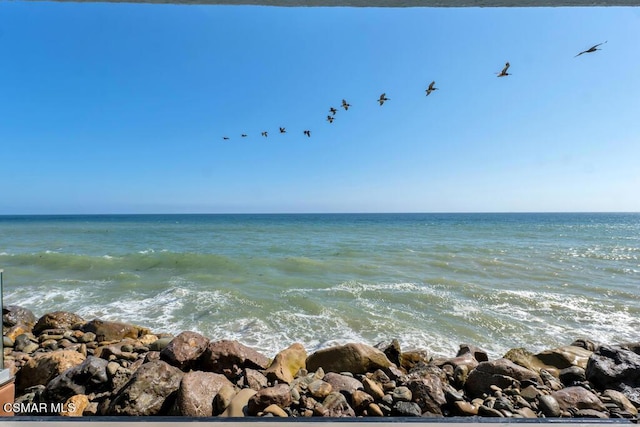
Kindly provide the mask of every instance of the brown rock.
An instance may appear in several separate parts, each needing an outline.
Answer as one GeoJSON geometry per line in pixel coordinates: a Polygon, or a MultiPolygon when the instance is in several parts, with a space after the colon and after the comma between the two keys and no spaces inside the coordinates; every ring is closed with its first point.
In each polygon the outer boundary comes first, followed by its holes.
{"type": "Polygon", "coordinates": [[[516,413],[521,415],[522,417],[527,418],[537,418],[537,414],[530,408],[526,407],[523,407],[516,410],[516,413]]]}
{"type": "Polygon", "coordinates": [[[502,389],[506,388],[511,385],[515,380],[521,382],[526,380],[541,383],[541,379],[537,373],[516,364],[508,359],[503,358],[492,361],[482,362],[470,373],[465,383],[465,389],[471,397],[481,396],[484,393],[491,394],[491,385],[495,385],[502,389]]]}
{"type": "Polygon", "coordinates": [[[331,384],[319,379],[317,379],[308,384],[308,390],[311,395],[315,398],[320,400],[325,398],[333,391],[331,384]]]}
{"type": "Polygon", "coordinates": [[[185,331],[176,336],[160,353],[160,359],[184,371],[196,368],[196,363],[202,354],[206,349],[209,342],[207,338],[195,332],[185,331]]]}
{"type": "Polygon", "coordinates": [[[365,409],[368,408],[370,404],[374,402],[373,397],[367,393],[361,390],[355,390],[351,396],[351,405],[356,411],[360,412],[365,409]]]}
{"type": "Polygon", "coordinates": [[[17,325],[22,325],[29,331],[31,331],[35,325],[36,319],[33,313],[29,310],[23,307],[18,306],[14,305],[3,306],[3,325],[10,328],[17,325]]]}
{"type": "Polygon", "coordinates": [[[457,358],[466,354],[470,354],[477,362],[489,361],[487,352],[474,345],[466,344],[461,344],[458,352],[456,356],[457,358]]]}
{"type": "Polygon", "coordinates": [[[163,415],[167,413],[170,406],[169,402],[165,402],[170,395],[178,390],[184,372],[162,361],[154,361],[144,364],[133,374],[131,378],[119,391],[113,398],[108,408],[108,415],[121,415],[138,416],[163,415]]]}
{"type": "Polygon", "coordinates": [[[233,387],[233,385],[224,375],[214,373],[198,371],[192,371],[187,373],[182,377],[176,399],[176,405],[180,415],[196,417],[209,417],[213,415],[213,404],[214,398],[223,386],[233,387]]]}
{"type": "Polygon", "coordinates": [[[330,372],[325,375],[322,379],[331,385],[333,391],[344,392],[350,395],[354,393],[358,389],[362,390],[364,387],[362,383],[358,380],[352,377],[347,376],[336,373],[330,372]]]}
{"type": "Polygon", "coordinates": [[[378,404],[372,403],[370,403],[368,407],[368,414],[371,416],[379,417],[383,417],[385,415],[384,414],[378,404]]]}
{"type": "Polygon", "coordinates": [[[580,386],[572,386],[556,391],[550,394],[557,400],[561,410],[567,411],[571,408],[582,409],[592,409],[598,411],[606,411],[606,407],[595,394],[580,386]]]}
{"type": "Polygon", "coordinates": [[[433,414],[442,415],[442,406],[446,404],[446,399],[443,390],[443,383],[441,379],[442,374],[434,370],[438,368],[433,367],[431,371],[425,371],[420,377],[411,377],[406,381],[406,385],[411,391],[413,398],[413,402],[417,403],[423,412],[427,412],[433,414]]]}
{"type": "Polygon", "coordinates": [[[364,387],[364,391],[370,395],[376,400],[380,400],[385,394],[381,387],[374,381],[370,379],[365,377],[362,381],[364,387]]]}
{"type": "Polygon", "coordinates": [[[638,415],[638,410],[630,401],[624,394],[618,391],[608,389],[603,392],[603,396],[607,397],[620,408],[628,412],[634,416],[638,415]]]}
{"type": "Polygon", "coordinates": [[[336,392],[332,392],[325,398],[322,404],[324,408],[323,416],[330,417],[355,417],[355,412],[349,405],[346,400],[345,396],[341,393],[336,392]]]}
{"type": "Polygon", "coordinates": [[[257,393],[255,390],[249,389],[242,389],[236,394],[229,404],[224,412],[219,416],[224,417],[243,417],[247,415],[248,403],[251,398],[257,393]]]}
{"type": "Polygon", "coordinates": [[[75,395],[68,398],[63,407],[65,409],[59,414],[63,416],[75,417],[79,417],[83,415],[84,411],[89,405],[89,400],[86,395],[80,394],[82,395],[75,395]]]}
{"type": "Polygon", "coordinates": [[[210,342],[201,357],[202,368],[205,370],[218,373],[225,373],[225,370],[236,372],[234,371],[246,368],[259,369],[266,369],[269,364],[269,359],[251,348],[243,345],[237,341],[221,340],[222,341],[210,342]]]}
{"type": "Polygon", "coordinates": [[[31,332],[31,328],[28,327],[22,324],[18,324],[11,327],[6,331],[5,336],[9,338],[14,341],[18,336],[31,332]]]}
{"type": "Polygon", "coordinates": [[[119,322],[105,321],[99,319],[95,319],[82,326],[82,332],[92,332],[96,335],[96,339],[98,342],[111,341],[119,341],[128,338],[137,339],[138,337],[149,333],[148,329],[129,324],[119,322]]]}
{"type": "Polygon", "coordinates": [[[351,343],[345,345],[333,347],[317,351],[308,357],[306,363],[307,367],[310,371],[314,371],[321,367],[327,372],[350,372],[353,374],[361,374],[381,368],[383,369],[392,365],[383,352],[368,345],[351,343]]]}
{"type": "Polygon", "coordinates": [[[427,364],[430,360],[429,354],[427,350],[411,350],[405,352],[400,355],[400,366],[407,371],[409,371],[419,364],[422,363],[427,364]]]}
{"type": "Polygon", "coordinates": [[[85,323],[84,319],[73,313],[61,311],[55,311],[57,312],[48,313],[42,316],[36,323],[33,328],[33,333],[38,336],[42,331],[50,329],[71,329],[72,326],[85,323]]]}
{"type": "Polygon", "coordinates": [[[248,414],[252,415],[256,415],[270,405],[274,404],[279,406],[282,408],[288,407],[292,402],[291,394],[289,386],[286,384],[277,384],[275,386],[263,389],[259,391],[248,400],[248,414]]]}
{"type": "Polygon", "coordinates": [[[232,385],[223,385],[214,398],[213,405],[214,411],[214,415],[222,414],[227,408],[237,393],[236,388],[232,385]]]}
{"type": "Polygon", "coordinates": [[[478,415],[478,407],[468,402],[464,401],[456,401],[453,403],[455,415],[466,416],[473,416],[478,415]]]}
{"type": "Polygon", "coordinates": [[[37,354],[29,360],[19,371],[16,380],[16,388],[18,392],[22,392],[26,388],[36,385],[45,385],[54,378],[69,368],[78,365],[84,361],[85,357],[73,350],[59,350],[57,351],[37,354]]]}
{"type": "Polygon", "coordinates": [[[262,373],[258,371],[253,369],[247,368],[244,372],[244,376],[246,385],[250,388],[254,390],[258,391],[268,386],[268,379],[262,373]]]}
{"type": "Polygon", "coordinates": [[[302,344],[295,343],[286,349],[278,353],[269,367],[265,372],[268,379],[272,380],[277,380],[280,382],[291,383],[300,369],[305,369],[306,365],[307,354],[302,344]]]}
{"type": "Polygon", "coordinates": [[[288,414],[279,406],[275,404],[272,404],[265,408],[263,412],[267,414],[271,414],[277,417],[288,417],[288,414]]]}

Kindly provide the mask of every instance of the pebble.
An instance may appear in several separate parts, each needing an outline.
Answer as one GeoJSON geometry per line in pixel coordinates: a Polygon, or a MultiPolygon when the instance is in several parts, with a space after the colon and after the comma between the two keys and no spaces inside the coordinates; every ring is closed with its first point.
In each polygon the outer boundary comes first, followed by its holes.
{"type": "Polygon", "coordinates": [[[92,332],[87,332],[78,338],[79,342],[84,343],[94,342],[96,339],[96,334],[92,332]]]}
{"type": "Polygon", "coordinates": [[[397,401],[393,407],[394,413],[400,416],[415,417],[420,417],[422,413],[420,408],[418,404],[413,402],[397,401]]]}
{"type": "Polygon", "coordinates": [[[25,353],[32,353],[36,351],[39,347],[39,345],[35,343],[31,342],[25,346],[22,350],[25,353]]]}
{"type": "Polygon", "coordinates": [[[463,415],[469,416],[473,416],[478,415],[478,406],[476,406],[468,402],[462,401],[455,401],[453,405],[456,408],[457,412],[463,415]]]}
{"type": "Polygon", "coordinates": [[[368,406],[367,410],[369,415],[371,416],[382,417],[384,416],[384,414],[379,406],[375,403],[370,403],[368,406]]]}
{"type": "Polygon", "coordinates": [[[9,337],[5,336],[3,336],[3,346],[6,347],[14,347],[15,342],[14,341],[14,340],[9,337]]]}
{"type": "Polygon", "coordinates": [[[393,389],[392,393],[391,393],[393,400],[398,401],[405,401],[410,402],[412,399],[412,393],[410,389],[404,386],[400,386],[393,389]]]}
{"type": "Polygon", "coordinates": [[[538,398],[538,405],[540,409],[546,417],[555,418],[561,416],[561,411],[558,403],[556,399],[549,395],[543,395],[538,398]]]}
{"type": "Polygon", "coordinates": [[[504,415],[499,411],[495,409],[488,407],[484,405],[481,405],[478,409],[478,415],[488,417],[504,417],[504,415]]]}
{"type": "Polygon", "coordinates": [[[110,377],[114,377],[119,369],[120,369],[120,365],[118,363],[114,362],[109,362],[107,365],[106,370],[108,374],[110,377]]]}
{"type": "Polygon", "coordinates": [[[369,394],[376,400],[383,399],[381,398],[385,395],[381,387],[372,380],[368,378],[364,378],[362,382],[364,387],[365,392],[369,394]]]}
{"type": "Polygon", "coordinates": [[[274,416],[281,417],[288,417],[288,414],[282,408],[275,404],[271,404],[265,408],[263,412],[266,414],[270,414],[274,416]]]}

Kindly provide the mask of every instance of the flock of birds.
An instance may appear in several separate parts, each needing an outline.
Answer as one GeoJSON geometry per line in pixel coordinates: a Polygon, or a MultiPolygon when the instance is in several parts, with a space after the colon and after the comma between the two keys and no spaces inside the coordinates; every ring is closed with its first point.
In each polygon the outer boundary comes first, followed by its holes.
{"type": "MultiPolygon", "coordinates": [[[[607,42],[606,40],[605,42],[599,43],[586,50],[580,52],[574,57],[577,57],[587,53],[592,53],[601,50],[600,46],[607,42]]],[[[504,67],[501,71],[496,73],[498,78],[511,75],[508,71],[511,63],[506,62],[504,67]]],[[[335,116],[338,111],[336,108],[330,106],[329,113],[326,118],[329,123],[333,123],[335,116]]],[[[432,81],[425,91],[427,97],[434,91],[440,89],[435,86],[435,81],[432,81]]],[[[386,97],[386,93],[382,93],[377,100],[380,106],[391,99],[386,97]]],[[[343,98],[341,106],[346,112],[351,105],[343,98]]],[[[311,130],[304,130],[303,133],[306,137],[311,137],[311,130]]],[[[283,134],[287,132],[285,127],[279,127],[279,132],[283,134]]],[[[268,137],[268,131],[261,131],[261,137],[268,137]]],[[[223,136],[223,140],[230,140],[229,136],[223,136]]],[[[248,135],[244,133],[240,136],[245,139],[248,135]]]]}

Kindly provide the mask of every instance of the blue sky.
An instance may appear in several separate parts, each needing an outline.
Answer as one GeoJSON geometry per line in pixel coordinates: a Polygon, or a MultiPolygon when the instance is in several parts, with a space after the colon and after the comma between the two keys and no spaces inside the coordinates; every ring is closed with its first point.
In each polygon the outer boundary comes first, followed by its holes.
{"type": "Polygon", "coordinates": [[[640,8],[510,8],[506,9],[364,8],[302,8],[31,2],[0,2],[0,148],[0,214],[230,212],[351,212],[640,211],[640,8]],[[353,106],[348,112],[340,109],[331,125],[325,119],[331,106],[338,108],[343,97],[353,106]],[[602,50],[575,58],[576,53],[606,40],[602,50]],[[439,89],[427,98],[424,90],[433,79],[439,89]],[[495,77],[507,60],[512,76],[495,77]],[[375,101],[384,91],[390,100],[382,107],[375,101]]]}

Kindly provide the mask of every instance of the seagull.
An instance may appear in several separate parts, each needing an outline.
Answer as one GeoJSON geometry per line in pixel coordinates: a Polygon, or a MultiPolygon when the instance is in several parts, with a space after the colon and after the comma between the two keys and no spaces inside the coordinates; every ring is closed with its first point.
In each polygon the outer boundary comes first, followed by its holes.
{"type": "Polygon", "coordinates": [[[243,138],[248,136],[246,135],[248,134],[241,134],[241,138],[242,136],[243,138]]]}
{"type": "Polygon", "coordinates": [[[280,133],[286,133],[286,131],[284,127],[279,127],[280,133]]]}
{"type": "Polygon", "coordinates": [[[508,62],[507,61],[504,68],[503,68],[501,72],[495,74],[498,74],[497,77],[502,77],[510,75],[507,71],[510,66],[510,63],[508,62]]]}
{"type": "Polygon", "coordinates": [[[432,81],[429,86],[427,90],[426,88],[426,96],[428,96],[432,91],[440,89],[435,87],[435,81],[432,81]]]}
{"type": "Polygon", "coordinates": [[[384,103],[384,102],[389,100],[389,98],[386,98],[386,93],[382,93],[379,98],[378,101],[380,104],[381,107],[384,103]]]}
{"type": "Polygon", "coordinates": [[[343,99],[342,102],[342,106],[345,110],[349,110],[348,109],[351,105],[347,103],[345,99],[343,99]]]}
{"type": "Polygon", "coordinates": [[[224,135],[223,140],[229,140],[230,138],[225,136],[224,135]]]}
{"type": "Polygon", "coordinates": [[[331,107],[330,110],[329,110],[332,115],[334,115],[338,112],[337,111],[335,108],[331,107]]]}
{"type": "Polygon", "coordinates": [[[329,123],[333,123],[334,119],[335,118],[330,115],[327,116],[327,120],[329,123]]]}
{"type": "Polygon", "coordinates": [[[304,130],[303,133],[308,137],[310,137],[310,131],[308,130],[304,130]]]}
{"type": "Polygon", "coordinates": [[[601,49],[597,49],[597,47],[605,43],[607,43],[607,41],[605,41],[605,42],[597,44],[586,50],[581,52],[574,57],[576,57],[581,55],[585,53],[592,53],[596,51],[597,50],[603,50],[601,49]]]}
{"type": "Polygon", "coordinates": [[[261,131],[261,135],[265,137],[266,137],[268,136],[268,132],[267,131],[263,131],[262,133],[261,131]]]}

